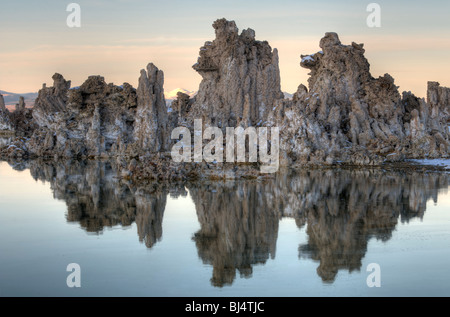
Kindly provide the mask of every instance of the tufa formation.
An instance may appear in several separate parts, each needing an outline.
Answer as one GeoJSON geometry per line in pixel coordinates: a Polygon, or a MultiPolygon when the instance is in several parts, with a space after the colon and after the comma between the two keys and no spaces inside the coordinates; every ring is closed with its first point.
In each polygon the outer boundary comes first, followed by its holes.
{"type": "Polygon", "coordinates": [[[213,178],[257,177],[260,173],[257,164],[235,163],[174,163],[169,154],[172,146],[171,133],[175,127],[184,126],[192,130],[194,119],[202,119],[203,126],[228,127],[280,127],[280,166],[293,166],[349,164],[354,165],[375,165],[415,158],[445,158],[449,156],[450,89],[442,87],[436,82],[429,82],[427,100],[418,98],[410,92],[400,93],[389,73],[376,79],[371,75],[363,44],[343,45],[336,33],[326,33],[319,43],[321,51],[310,55],[301,55],[300,66],[310,70],[308,86],[301,84],[292,99],[285,99],[281,91],[278,52],[265,41],[256,41],[254,29],[246,29],[240,33],[234,21],[219,19],[213,23],[216,39],[206,42],[200,49],[198,60],[192,68],[203,77],[195,98],[180,92],[169,108],[164,97],[164,73],[151,63],[141,71],[137,89],[126,83],[120,86],[109,84],[100,76],[91,76],[79,87],[70,88],[72,83],[59,74],[53,75],[53,87],[42,87],[33,109],[26,109],[22,98],[13,114],[7,111],[0,95],[0,131],[13,133],[17,136],[10,145],[0,150],[0,157],[89,158],[114,158],[120,167],[120,175],[125,178],[178,179],[208,177],[213,178]]]}

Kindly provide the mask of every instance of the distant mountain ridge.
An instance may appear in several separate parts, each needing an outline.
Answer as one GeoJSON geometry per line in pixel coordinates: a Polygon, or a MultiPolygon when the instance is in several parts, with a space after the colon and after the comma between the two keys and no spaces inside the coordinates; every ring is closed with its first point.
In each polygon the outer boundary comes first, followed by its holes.
{"type": "Polygon", "coordinates": [[[20,96],[23,96],[27,107],[33,107],[34,105],[35,99],[37,98],[38,94],[37,92],[18,94],[20,93],[14,93],[1,90],[0,89],[0,94],[2,94],[5,102],[5,105],[9,108],[14,107],[19,101],[20,96]]]}

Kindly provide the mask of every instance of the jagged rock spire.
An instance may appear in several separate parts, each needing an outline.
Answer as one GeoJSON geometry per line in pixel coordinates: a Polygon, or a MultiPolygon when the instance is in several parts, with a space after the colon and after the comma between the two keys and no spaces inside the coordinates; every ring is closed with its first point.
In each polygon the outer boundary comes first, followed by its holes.
{"type": "Polygon", "coordinates": [[[255,31],[251,29],[244,30],[239,34],[235,22],[224,19],[219,19],[213,23],[216,37],[214,41],[205,43],[200,49],[198,61],[193,67],[203,78],[190,115],[192,119],[203,118],[206,125],[212,125],[221,127],[247,126],[262,124],[265,120],[267,115],[275,100],[283,98],[280,86],[280,76],[278,62],[278,51],[271,48],[267,41],[255,41],[255,31]]]}
{"type": "Polygon", "coordinates": [[[164,75],[163,71],[158,69],[153,63],[149,63],[146,70],[142,69],[137,90],[137,110],[134,134],[135,139],[139,147],[145,151],[153,153],[161,151],[166,151],[170,136],[170,131],[167,131],[168,117],[164,94],[164,75]]]}
{"type": "Polygon", "coordinates": [[[430,105],[436,104],[433,118],[425,102],[408,93],[401,96],[392,76],[386,74],[378,78],[373,78],[370,72],[370,65],[364,55],[364,45],[353,43],[349,45],[342,44],[337,33],[328,32],[320,41],[321,51],[308,55],[301,55],[301,66],[310,70],[308,82],[309,90],[301,84],[292,101],[277,102],[274,112],[270,117],[270,124],[280,126],[282,165],[324,164],[331,164],[337,161],[360,164],[380,164],[388,160],[398,161],[404,158],[435,157],[448,156],[448,131],[443,129],[444,123],[438,124],[437,112],[445,117],[444,106],[438,106],[440,98],[435,97],[437,89],[435,84],[429,84],[429,92],[430,105]]]}
{"type": "Polygon", "coordinates": [[[10,117],[9,111],[6,108],[4,100],[3,95],[0,94],[0,132],[14,132],[14,128],[11,122],[10,117]]]}
{"type": "Polygon", "coordinates": [[[16,105],[15,109],[17,112],[24,111],[26,107],[25,103],[24,98],[25,97],[21,96],[19,98],[19,103],[17,104],[16,105]]]}
{"type": "Polygon", "coordinates": [[[6,110],[6,108],[3,95],[1,93],[0,96],[0,111],[1,111],[4,110],[2,111],[6,110]]]}

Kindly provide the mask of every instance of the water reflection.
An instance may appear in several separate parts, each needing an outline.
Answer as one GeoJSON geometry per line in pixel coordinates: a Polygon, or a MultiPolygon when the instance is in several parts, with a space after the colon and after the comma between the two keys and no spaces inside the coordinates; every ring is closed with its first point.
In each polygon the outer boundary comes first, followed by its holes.
{"type": "Polygon", "coordinates": [[[123,181],[119,181],[114,163],[106,161],[81,161],[47,162],[36,160],[27,163],[34,179],[49,182],[55,198],[67,202],[67,222],[77,222],[89,233],[101,233],[104,228],[118,225],[130,226],[134,221],[137,225],[139,241],[143,242],[150,249],[162,236],[162,222],[168,194],[174,197],[187,194],[183,186],[172,185],[170,189],[166,186],[155,184],[148,184],[140,186],[134,186],[123,181]]]}
{"type": "Polygon", "coordinates": [[[399,221],[408,222],[414,218],[422,218],[426,210],[426,203],[430,198],[437,202],[439,190],[449,187],[449,174],[409,169],[383,170],[379,169],[367,170],[306,170],[277,174],[274,179],[259,181],[205,182],[182,184],[159,184],[155,183],[136,185],[118,180],[114,162],[87,161],[43,162],[39,160],[12,164],[15,169],[29,168],[34,179],[49,182],[55,198],[63,200],[67,203],[67,221],[79,223],[88,233],[99,233],[106,227],[119,225],[128,226],[135,222],[139,239],[150,249],[162,238],[162,223],[168,195],[172,197],[186,196],[188,190],[195,205],[200,230],[192,235],[199,255],[203,262],[213,267],[211,284],[218,287],[232,284],[238,272],[241,277],[251,277],[253,265],[264,264],[269,258],[275,258],[279,223],[282,217],[294,218],[299,228],[305,228],[308,238],[307,243],[298,246],[299,260],[310,259],[318,262],[317,273],[324,282],[332,284],[339,270],[360,270],[369,240],[373,238],[388,242],[399,221]]]}
{"type": "Polygon", "coordinates": [[[351,271],[360,269],[362,259],[366,253],[368,240],[375,238],[384,241],[389,241],[399,221],[406,222],[415,217],[422,218],[425,212],[427,199],[433,198],[436,202],[439,189],[448,187],[448,175],[432,174],[413,172],[384,172],[376,170],[372,171],[343,171],[303,173],[304,187],[298,192],[304,202],[300,212],[298,222],[300,226],[307,225],[308,243],[299,247],[299,258],[310,258],[320,262],[317,272],[324,282],[333,282],[339,269],[346,269],[351,271]]]}
{"type": "Polygon", "coordinates": [[[237,270],[242,277],[250,277],[252,273],[252,265],[266,262],[269,257],[274,258],[275,254],[279,220],[281,216],[277,208],[272,205],[267,204],[266,190],[268,185],[255,182],[231,182],[227,183],[218,183],[199,185],[190,185],[189,190],[194,201],[201,228],[194,236],[199,255],[203,262],[213,266],[213,276],[211,281],[214,286],[222,286],[233,282],[237,270]]]}

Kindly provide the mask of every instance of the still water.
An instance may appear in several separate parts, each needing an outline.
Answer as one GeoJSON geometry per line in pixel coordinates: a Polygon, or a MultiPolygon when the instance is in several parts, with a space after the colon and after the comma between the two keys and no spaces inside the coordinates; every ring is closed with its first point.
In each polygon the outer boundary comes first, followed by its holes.
{"type": "Polygon", "coordinates": [[[56,162],[29,161],[22,163],[0,162],[0,296],[222,296],[233,297],[374,296],[450,296],[450,174],[407,169],[397,170],[309,170],[281,172],[272,180],[255,181],[205,182],[166,185],[156,184],[137,185],[117,180],[114,166],[108,162],[88,161],[56,162]],[[70,273],[66,271],[69,263],[78,263],[81,269],[81,288],[68,288],[66,281],[70,273]],[[381,287],[369,287],[367,281],[373,271],[366,271],[370,263],[378,264],[381,287]]]}

